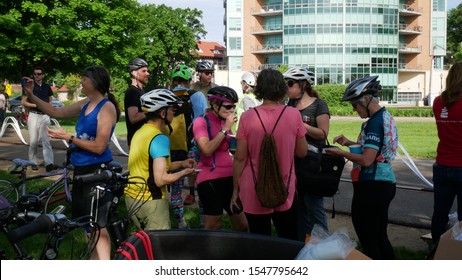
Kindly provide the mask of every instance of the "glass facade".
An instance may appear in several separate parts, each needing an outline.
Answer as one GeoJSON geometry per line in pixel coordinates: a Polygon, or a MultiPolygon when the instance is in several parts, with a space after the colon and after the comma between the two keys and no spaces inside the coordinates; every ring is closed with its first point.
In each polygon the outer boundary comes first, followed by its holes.
{"type": "Polygon", "coordinates": [[[283,63],[290,67],[297,66],[307,67],[316,74],[316,84],[335,83],[346,84],[355,79],[371,75],[379,75],[382,86],[390,92],[381,98],[392,99],[397,88],[398,80],[398,47],[399,43],[398,28],[398,0],[347,0],[344,6],[344,1],[310,0],[285,0],[283,21],[284,25],[284,46],[283,63]]]}

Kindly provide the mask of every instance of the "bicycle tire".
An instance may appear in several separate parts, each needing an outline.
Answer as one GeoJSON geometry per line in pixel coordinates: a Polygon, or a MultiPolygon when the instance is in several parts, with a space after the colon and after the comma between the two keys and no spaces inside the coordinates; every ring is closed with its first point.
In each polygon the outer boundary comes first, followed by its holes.
{"type": "Polygon", "coordinates": [[[8,180],[2,179],[0,179],[0,195],[4,197],[10,201],[17,202],[19,199],[19,192],[18,188],[15,187],[14,183],[8,180]]]}
{"type": "MultiPolygon", "coordinates": [[[[65,201],[71,204],[71,201],[67,196],[64,185],[64,182],[62,182],[51,192],[50,193],[46,199],[43,209],[44,214],[48,214],[52,211],[56,208],[52,206],[63,205],[57,203],[65,201]]],[[[70,182],[67,183],[70,184],[70,182]]]]}

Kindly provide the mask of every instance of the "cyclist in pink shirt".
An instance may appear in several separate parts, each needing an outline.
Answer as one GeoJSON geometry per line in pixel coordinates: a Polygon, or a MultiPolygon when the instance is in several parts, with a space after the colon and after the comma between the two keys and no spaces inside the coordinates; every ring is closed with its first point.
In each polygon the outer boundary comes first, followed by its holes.
{"type": "Polygon", "coordinates": [[[265,69],[258,75],[256,90],[256,98],[263,100],[263,104],[243,113],[239,125],[237,133],[237,149],[234,159],[234,190],[231,204],[236,206],[240,198],[248,221],[250,232],[262,234],[271,235],[271,220],[279,237],[297,240],[297,214],[296,203],[293,203],[296,190],[296,178],[294,164],[294,155],[298,157],[304,157],[309,149],[305,136],[306,130],[303,124],[301,116],[297,109],[284,106],[283,99],[287,94],[288,88],[282,74],[278,71],[270,69],[265,69]],[[256,195],[254,178],[250,164],[251,161],[256,172],[259,168],[260,148],[265,133],[255,110],[256,109],[265,127],[271,130],[275,125],[280,115],[279,121],[274,130],[273,135],[276,144],[282,177],[284,182],[288,182],[288,198],[282,205],[272,208],[263,207],[256,195]]]}
{"type": "Polygon", "coordinates": [[[237,94],[232,88],[221,86],[211,88],[208,92],[208,98],[210,102],[210,110],[206,113],[204,117],[199,117],[194,121],[193,130],[195,140],[200,150],[200,159],[197,167],[199,170],[196,180],[198,188],[198,193],[203,206],[205,218],[205,228],[217,230],[221,228],[221,220],[224,209],[230,217],[234,230],[244,231],[248,230],[247,222],[244,214],[240,211],[231,211],[230,206],[231,197],[233,192],[233,159],[229,151],[231,138],[231,127],[238,120],[234,112],[238,98],[237,94]]]}

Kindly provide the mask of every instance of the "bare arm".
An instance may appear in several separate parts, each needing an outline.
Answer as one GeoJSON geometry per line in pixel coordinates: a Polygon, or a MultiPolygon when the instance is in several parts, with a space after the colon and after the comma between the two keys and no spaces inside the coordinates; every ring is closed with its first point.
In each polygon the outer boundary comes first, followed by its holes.
{"type": "Polygon", "coordinates": [[[187,160],[171,162],[170,169],[170,170],[174,171],[175,170],[186,168],[194,168],[196,167],[196,163],[195,160],[191,159],[185,159],[187,160]]]}
{"type": "MultiPolygon", "coordinates": [[[[83,106],[89,101],[86,99],[82,100],[69,106],[58,108],[53,107],[51,103],[48,103],[43,101],[39,98],[33,94],[33,90],[34,82],[32,79],[26,77],[27,81],[27,85],[24,89],[26,96],[23,96],[21,100],[21,105],[32,108],[38,108],[49,116],[59,118],[64,118],[75,117],[79,115],[83,106]],[[28,97],[33,103],[27,102],[28,97]]],[[[51,96],[49,101],[51,102],[51,96]]]]}
{"type": "Polygon", "coordinates": [[[300,158],[304,158],[306,156],[308,149],[308,144],[305,137],[301,137],[297,139],[295,149],[295,156],[296,156],[300,158]]]}
{"type": "Polygon", "coordinates": [[[233,194],[231,200],[231,209],[233,209],[232,206],[234,205],[238,206],[237,202],[239,197],[239,179],[242,174],[244,168],[248,159],[248,155],[247,142],[246,140],[237,139],[237,144],[236,153],[234,154],[233,167],[233,194]]]}
{"type": "Polygon", "coordinates": [[[165,157],[161,157],[153,159],[153,167],[154,179],[156,186],[161,187],[172,183],[178,180],[182,177],[192,173],[195,170],[192,168],[186,168],[174,173],[168,173],[167,168],[167,158],[165,157]]]}
{"type": "MultiPolygon", "coordinates": [[[[221,132],[219,132],[212,138],[214,139],[210,140],[209,137],[202,137],[196,140],[201,153],[208,157],[209,156],[213,154],[220,145],[223,140],[226,136],[221,132]]],[[[237,122],[237,118],[235,114],[230,114],[227,118],[223,128],[225,131],[229,131],[236,120],[237,122]]]]}
{"type": "Polygon", "coordinates": [[[329,154],[342,156],[353,162],[354,162],[362,166],[367,167],[371,166],[374,162],[377,156],[377,150],[370,148],[365,148],[362,154],[354,154],[343,150],[339,148],[328,148],[324,150],[329,154]]]}
{"type": "Polygon", "coordinates": [[[317,127],[314,127],[307,124],[304,124],[304,126],[308,135],[312,138],[316,140],[321,140],[325,139],[326,134],[326,138],[329,132],[329,115],[327,114],[323,114],[316,117],[316,119],[317,127]]]}
{"type": "Polygon", "coordinates": [[[146,115],[142,112],[139,112],[138,108],[135,106],[131,106],[127,108],[127,112],[126,113],[128,114],[129,118],[131,124],[135,124],[146,119],[146,115]]]}

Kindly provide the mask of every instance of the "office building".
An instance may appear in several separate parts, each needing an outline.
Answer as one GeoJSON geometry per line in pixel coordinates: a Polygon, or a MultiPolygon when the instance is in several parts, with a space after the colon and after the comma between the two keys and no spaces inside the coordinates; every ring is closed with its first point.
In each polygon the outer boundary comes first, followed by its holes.
{"type": "Polygon", "coordinates": [[[434,96],[440,93],[443,86],[444,67],[443,58],[446,54],[446,44],[447,0],[224,0],[226,32],[224,38],[226,43],[229,71],[238,71],[261,70],[265,68],[276,68],[283,64],[289,67],[298,66],[305,67],[314,72],[316,76],[316,84],[347,84],[357,78],[372,75],[378,75],[383,87],[381,99],[386,102],[398,104],[415,104],[430,94],[434,96]]]}

